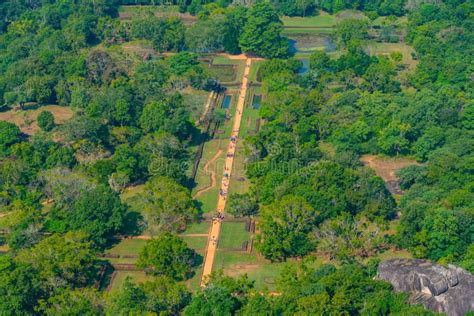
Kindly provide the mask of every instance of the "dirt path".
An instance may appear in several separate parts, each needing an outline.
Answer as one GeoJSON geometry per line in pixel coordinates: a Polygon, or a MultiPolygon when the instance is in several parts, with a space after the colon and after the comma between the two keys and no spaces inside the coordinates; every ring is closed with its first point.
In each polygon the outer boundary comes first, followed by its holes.
{"type": "MultiPolygon", "coordinates": [[[[199,197],[204,193],[210,190],[216,186],[217,179],[216,178],[216,172],[212,171],[210,173],[210,185],[197,191],[195,195],[194,194],[193,199],[195,199],[199,197]]],[[[211,164],[219,158],[223,151],[224,150],[219,149],[217,153],[215,154],[213,158],[206,163],[203,168],[204,172],[208,173],[210,164],[211,164]]]]}
{"type": "MultiPolygon", "coordinates": [[[[219,193],[217,208],[217,213],[224,213],[227,194],[219,194],[222,192],[228,192],[232,171],[234,156],[236,149],[236,144],[239,133],[244,109],[245,97],[247,92],[248,78],[252,61],[252,58],[247,58],[246,61],[239,98],[237,104],[233,128],[231,135],[231,140],[229,141],[225,163],[221,185],[221,189],[219,193]]],[[[211,273],[216,253],[220,233],[221,221],[215,220],[212,224],[207,245],[207,250],[205,255],[203,272],[201,282],[201,286],[205,286],[211,273]]]]}

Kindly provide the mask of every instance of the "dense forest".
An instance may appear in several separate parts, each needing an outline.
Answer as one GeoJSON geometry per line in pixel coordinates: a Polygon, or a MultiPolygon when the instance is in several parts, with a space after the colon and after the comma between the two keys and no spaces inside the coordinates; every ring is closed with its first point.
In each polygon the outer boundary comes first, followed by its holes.
{"type": "Polygon", "coordinates": [[[0,315],[180,315],[334,315],[429,315],[421,306],[408,304],[407,295],[393,292],[390,283],[374,280],[379,260],[373,256],[392,247],[408,250],[415,258],[425,258],[441,264],[454,263],[474,274],[474,110],[472,73],[474,1],[469,0],[429,1],[349,0],[293,1],[119,0],[43,1],[6,0],[0,4],[0,100],[1,112],[56,104],[73,110],[73,117],[58,125],[52,113],[44,110],[38,117],[39,132],[27,136],[12,122],[0,121],[0,222],[5,234],[0,235],[0,244],[8,245],[9,252],[0,255],[0,315]],[[245,138],[246,173],[251,182],[250,193],[230,195],[231,211],[235,216],[258,218],[257,251],[270,262],[283,262],[295,257],[301,259],[301,267],[288,266],[276,281],[276,293],[257,289],[246,276],[231,278],[216,270],[206,287],[192,293],[185,284],[199,256],[176,235],[198,220],[204,210],[191,196],[193,182],[188,172],[194,158],[191,147],[201,140],[193,106],[184,91],[221,91],[220,82],[199,59],[200,54],[224,52],[265,58],[258,73],[265,96],[260,113],[265,122],[258,133],[245,138]],[[407,72],[398,53],[382,56],[369,55],[364,48],[370,36],[366,20],[347,18],[336,24],[333,36],[340,54],[336,57],[321,51],[310,55],[308,72],[300,75],[301,61],[292,57],[280,17],[317,15],[321,10],[333,14],[347,9],[362,11],[370,20],[382,16],[408,16],[406,42],[416,50],[417,68],[407,72]],[[139,235],[146,226],[154,226],[158,237],[148,241],[136,264],[155,279],[139,284],[127,279],[121,289],[106,293],[96,287],[99,271],[111,268],[99,255],[113,244],[117,236],[139,235]],[[413,157],[418,162],[399,171],[400,186],[407,193],[397,202],[377,175],[359,161],[362,154],[413,157]],[[180,10],[198,18],[191,27],[179,19],[145,14],[124,23],[118,19],[120,5],[178,5],[180,10]],[[155,52],[139,59],[120,48],[118,44],[147,40],[155,52]],[[144,189],[130,205],[119,197],[125,188],[144,183],[144,189]],[[310,264],[315,253],[324,253],[336,262],[315,268],[310,264]],[[386,233],[396,218],[395,233],[386,233]]]}

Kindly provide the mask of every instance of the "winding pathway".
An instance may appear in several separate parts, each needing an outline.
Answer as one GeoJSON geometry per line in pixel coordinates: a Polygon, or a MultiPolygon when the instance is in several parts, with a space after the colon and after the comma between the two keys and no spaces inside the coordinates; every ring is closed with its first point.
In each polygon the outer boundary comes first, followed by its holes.
{"type": "MultiPolygon", "coordinates": [[[[209,190],[213,189],[216,185],[217,183],[216,176],[216,172],[212,170],[210,172],[210,184],[207,186],[203,188],[198,190],[193,197],[193,199],[196,199],[209,190]]],[[[220,148],[216,154],[215,154],[213,158],[206,163],[203,168],[204,172],[209,172],[209,166],[215,161],[219,158],[223,151],[220,148]]]]}
{"type": "MultiPolygon", "coordinates": [[[[230,140],[228,146],[224,169],[223,173],[225,174],[222,179],[221,186],[221,190],[228,193],[232,171],[234,156],[236,149],[236,142],[239,134],[242,117],[244,109],[245,97],[247,92],[248,78],[250,71],[252,59],[247,57],[239,97],[237,104],[233,127],[231,135],[231,139],[235,139],[235,141],[230,140]]],[[[201,286],[205,286],[211,273],[215,258],[220,233],[221,221],[215,220],[212,224],[209,234],[209,237],[207,245],[207,249],[204,260],[203,272],[201,282],[201,286]]],[[[224,213],[226,201],[226,196],[219,194],[217,209],[217,213],[224,213]]]]}

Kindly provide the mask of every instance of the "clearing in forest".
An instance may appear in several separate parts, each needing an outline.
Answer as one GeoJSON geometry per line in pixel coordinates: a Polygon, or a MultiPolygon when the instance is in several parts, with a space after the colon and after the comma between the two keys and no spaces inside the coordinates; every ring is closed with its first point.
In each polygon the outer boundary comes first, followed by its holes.
{"type": "Polygon", "coordinates": [[[403,195],[404,192],[400,189],[398,177],[396,175],[397,171],[405,167],[412,165],[416,165],[417,163],[415,160],[406,158],[388,158],[380,157],[373,155],[365,155],[360,158],[363,164],[369,167],[375,171],[376,175],[382,178],[386,184],[387,188],[393,195],[398,196],[403,195]]]}
{"type": "Polygon", "coordinates": [[[0,120],[8,121],[15,124],[19,127],[22,132],[28,135],[33,135],[40,130],[38,126],[36,121],[39,114],[44,111],[48,111],[52,113],[54,117],[56,124],[61,124],[72,117],[74,115],[74,111],[69,107],[54,105],[40,106],[34,105],[32,106],[24,106],[24,109],[13,109],[4,112],[0,112],[0,120]]]}

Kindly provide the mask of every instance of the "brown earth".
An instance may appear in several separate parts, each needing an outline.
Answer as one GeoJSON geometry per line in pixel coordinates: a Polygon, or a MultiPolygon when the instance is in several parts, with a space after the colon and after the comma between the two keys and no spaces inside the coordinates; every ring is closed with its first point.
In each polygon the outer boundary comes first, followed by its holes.
{"type": "Polygon", "coordinates": [[[44,111],[48,111],[52,113],[55,119],[55,124],[60,124],[69,119],[73,116],[74,112],[70,107],[61,106],[55,105],[49,105],[45,106],[41,106],[37,108],[28,109],[28,107],[25,107],[25,110],[18,110],[14,109],[4,112],[0,112],[0,120],[4,120],[13,123],[17,125],[24,134],[32,135],[39,131],[39,128],[37,124],[36,120],[39,114],[44,111]]]}
{"type": "Polygon", "coordinates": [[[396,175],[397,171],[405,167],[418,164],[415,160],[406,158],[386,158],[380,157],[373,155],[364,155],[360,159],[364,165],[369,167],[375,171],[376,175],[382,178],[386,184],[387,188],[392,194],[397,195],[403,195],[404,193],[400,188],[399,183],[399,179],[396,175]]]}

